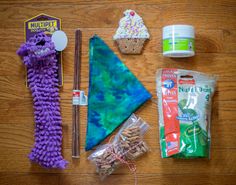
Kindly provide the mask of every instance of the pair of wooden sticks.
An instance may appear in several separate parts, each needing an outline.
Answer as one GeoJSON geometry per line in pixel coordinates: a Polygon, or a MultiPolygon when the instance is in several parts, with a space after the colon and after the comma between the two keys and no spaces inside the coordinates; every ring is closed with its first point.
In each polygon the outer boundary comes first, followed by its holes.
{"type": "MultiPolygon", "coordinates": [[[[74,105],[73,103],[72,108],[72,158],[79,158],[80,156],[80,111],[79,106],[81,105],[74,105]]],[[[75,47],[74,66],[74,79],[73,90],[80,90],[80,82],[81,62],[81,52],[82,38],[82,34],[81,30],[76,30],[75,35],[75,47]]]]}

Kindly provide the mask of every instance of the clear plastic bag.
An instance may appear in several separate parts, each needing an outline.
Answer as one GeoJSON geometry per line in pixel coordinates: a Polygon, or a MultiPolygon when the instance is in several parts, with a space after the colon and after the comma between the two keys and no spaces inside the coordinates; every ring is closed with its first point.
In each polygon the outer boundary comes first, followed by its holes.
{"type": "Polygon", "coordinates": [[[160,139],[161,153],[163,158],[171,157],[178,158],[186,158],[209,157],[210,149],[210,141],[211,105],[212,99],[215,89],[216,77],[193,71],[177,69],[162,69],[158,71],[156,80],[157,86],[158,105],[159,117],[159,125],[160,139]]]}
{"type": "Polygon", "coordinates": [[[149,126],[146,122],[132,114],[129,118],[123,125],[115,136],[113,140],[107,144],[100,146],[87,158],[96,166],[96,170],[102,179],[114,172],[114,170],[118,168],[121,164],[125,164],[130,165],[129,160],[134,160],[149,151],[149,147],[147,145],[143,140],[143,136],[148,130],[149,126]]]}

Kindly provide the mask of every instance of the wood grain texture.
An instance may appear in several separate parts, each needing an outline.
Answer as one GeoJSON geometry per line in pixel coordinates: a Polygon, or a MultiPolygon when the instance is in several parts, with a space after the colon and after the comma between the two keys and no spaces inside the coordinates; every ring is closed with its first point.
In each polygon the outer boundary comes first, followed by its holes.
{"type": "Polygon", "coordinates": [[[185,0],[170,1],[166,0],[141,0],[137,1],[123,0],[45,0],[40,1],[35,0],[0,0],[0,7],[0,148],[0,185],[122,185],[130,185],[134,184],[133,176],[126,167],[122,167],[104,181],[101,182],[96,174],[94,166],[87,161],[88,153],[83,152],[86,132],[87,108],[83,106],[80,111],[81,119],[81,159],[77,161],[71,161],[71,147],[72,111],[71,100],[73,83],[74,39],[74,32],[77,27],[83,31],[82,52],[82,79],[81,88],[88,92],[88,40],[94,34],[101,36],[106,42],[152,94],[153,98],[138,110],[137,114],[147,121],[151,126],[150,130],[145,139],[151,148],[151,152],[136,161],[138,185],[236,185],[236,84],[236,0],[199,0],[195,1],[185,0]],[[16,50],[24,40],[23,35],[23,21],[41,12],[61,17],[63,29],[68,35],[69,41],[67,49],[63,52],[64,72],[64,85],[60,90],[63,125],[63,154],[69,162],[68,168],[64,171],[43,169],[35,164],[31,164],[27,157],[33,145],[34,139],[34,122],[31,93],[25,86],[25,69],[20,59],[16,54],[16,50]],[[181,160],[160,158],[160,150],[158,130],[157,99],[155,89],[155,75],[158,68],[173,67],[200,71],[219,76],[213,104],[212,129],[212,144],[211,159],[181,160]],[[134,56],[121,55],[112,39],[113,35],[124,10],[129,8],[136,10],[143,18],[150,32],[151,39],[146,45],[142,55],[134,56]],[[169,24],[184,24],[193,24],[196,29],[196,56],[188,59],[170,59],[162,57],[161,41],[162,27],[169,24]]]}
{"type": "MultiPolygon", "coordinates": [[[[1,173],[0,179],[2,183],[1,185],[11,185],[11,181],[8,179],[14,178],[18,182],[17,185],[46,185],[44,184],[51,185],[58,185],[58,180],[60,185],[68,184],[71,185],[106,185],[117,184],[128,185],[133,184],[133,179],[132,175],[125,174],[121,175],[116,174],[109,177],[104,181],[100,181],[96,175],[92,174],[87,175],[81,174],[76,174],[50,175],[38,174],[18,173],[13,175],[8,173],[1,173]]],[[[200,185],[204,184],[205,185],[220,184],[235,185],[234,180],[235,182],[235,175],[200,175],[202,176],[188,174],[190,175],[159,175],[153,174],[145,175],[139,174],[137,177],[139,184],[153,184],[176,185],[200,185]]]]}

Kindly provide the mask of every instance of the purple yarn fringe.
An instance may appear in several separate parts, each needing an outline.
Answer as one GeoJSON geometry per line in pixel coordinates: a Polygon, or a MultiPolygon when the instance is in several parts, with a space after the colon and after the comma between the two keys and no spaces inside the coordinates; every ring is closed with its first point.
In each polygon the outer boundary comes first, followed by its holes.
{"type": "Polygon", "coordinates": [[[61,153],[62,137],[62,120],[60,110],[60,102],[57,74],[58,69],[57,64],[55,47],[50,37],[49,37],[43,33],[38,33],[19,48],[17,54],[22,57],[23,61],[27,68],[28,74],[28,80],[29,88],[31,89],[34,103],[35,127],[35,142],[34,147],[29,155],[29,159],[39,164],[44,167],[49,168],[55,168],[64,169],[68,162],[64,160],[61,153]]]}

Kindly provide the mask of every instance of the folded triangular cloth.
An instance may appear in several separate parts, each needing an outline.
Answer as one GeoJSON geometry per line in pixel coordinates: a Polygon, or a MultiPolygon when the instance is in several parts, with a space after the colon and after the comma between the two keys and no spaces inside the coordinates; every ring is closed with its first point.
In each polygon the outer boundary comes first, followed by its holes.
{"type": "Polygon", "coordinates": [[[107,45],[100,37],[95,36],[90,39],[89,48],[89,56],[90,70],[89,79],[88,112],[88,120],[87,127],[86,144],[85,149],[86,151],[91,149],[102,141],[114,131],[121,124],[140,106],[146,101],[151,98],[151,95],[134,75],[122,62],[107,45]]]}

